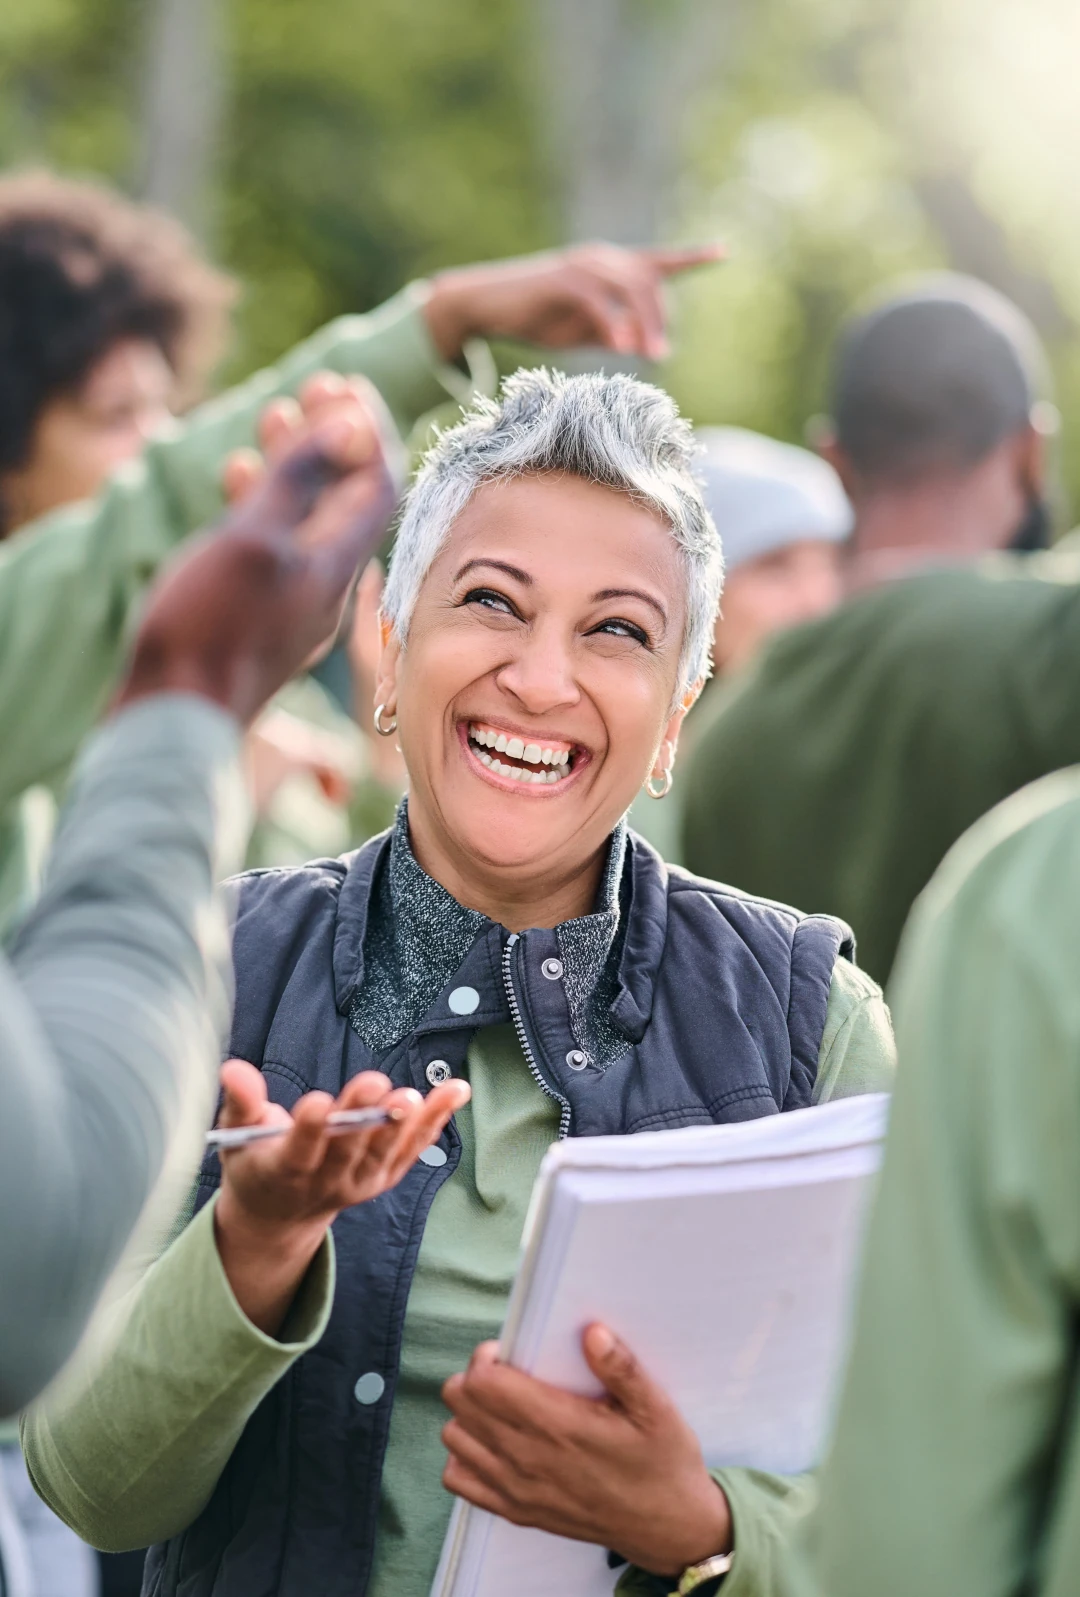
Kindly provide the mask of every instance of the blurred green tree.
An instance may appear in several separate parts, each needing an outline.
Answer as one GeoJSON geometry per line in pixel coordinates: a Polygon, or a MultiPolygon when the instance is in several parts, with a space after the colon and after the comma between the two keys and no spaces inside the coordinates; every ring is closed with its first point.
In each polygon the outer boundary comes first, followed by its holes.
{"type": "Polygon", "coordinates": [[[175,206],[205,230],[208,247],[245,282],[231,377],[266,359],[334,313],[372,305],[411,277],[445,263],[518,252],[601,231],[627,240],[662,231],[727,237],[733,260],[679,290],[680,345],[663,377],[695,420],[738,422],[796,439],[824,400],[823,373],[837,322],[853,301],[902,272],[945,264],[980,274],[1019,300],[1049,342],[1065,421],[1065,482],[1080,494],[1080,210],[1069,205],[1080,115],[1074,84],[1080,56],[1080,13],[1073,0],[905,0],[887,9],[872,0],[371,0],[40,0],[0,10],[0,163],[44,160],[72,171],[96,172],[175,206]],[[217,37],[223,54],[210,81],[206,52],[217,37]]]}

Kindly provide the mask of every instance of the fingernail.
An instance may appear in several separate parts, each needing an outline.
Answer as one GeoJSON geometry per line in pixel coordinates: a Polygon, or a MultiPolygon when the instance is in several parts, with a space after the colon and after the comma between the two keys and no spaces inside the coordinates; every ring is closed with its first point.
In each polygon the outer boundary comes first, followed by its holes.
{"type": "Polygon", "coordinates": [[[591,1329],[590,1336],[594,1356],[601,1358],[607,1358],[614,1351],[616,1343],[613,1334],[605,1326],[596,1326],[591,1329]]]}

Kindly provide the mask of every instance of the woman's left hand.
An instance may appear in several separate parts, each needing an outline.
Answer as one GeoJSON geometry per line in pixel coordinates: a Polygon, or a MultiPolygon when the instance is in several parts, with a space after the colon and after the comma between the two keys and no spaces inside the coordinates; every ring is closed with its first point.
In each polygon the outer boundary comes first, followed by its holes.
{"type": "Polygon", "coordinates": [[[466,1372],[451,1377],[442,1392],[453,1417],[442,1431],[450,1455],[442,1480],[449,1491],[510,1521],[611,1548],[636,1565],[659,1575],[677,1575],[690,1564],[731,1549],[732,1525],[726,1496],[707,1473],[696,1437],[663,1391],[646,1376],[634,1356],[606,1327],[594,1323],[583,1334],[585,1360],[607,1390],[601,1399],[589,1399],[565,1392],[499,1362],[496,1343],[478,1346],[466,1372]]]}

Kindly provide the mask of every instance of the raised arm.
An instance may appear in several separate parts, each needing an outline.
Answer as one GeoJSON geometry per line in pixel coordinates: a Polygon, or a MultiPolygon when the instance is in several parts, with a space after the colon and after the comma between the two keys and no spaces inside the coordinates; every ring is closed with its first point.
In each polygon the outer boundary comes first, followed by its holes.
{"type": "Polygon", "coordinates": [[[384,532],[394,500],[373,407],[352,394],[322,411],[308,439],[291,451],[213,536],[202,541],[166,576],[148,603],[114,718],[86,753],[41,900],[0,971],[0,1277],[0,1416],[32,1399],[70,1353],[151,1192],[179,1166],[190,1176],[213,1091],[213,1073],[227,1020],[228,944],[213,898],[220,853],[236,855],[235,803],[226,796],[239,730],[324,639],[333,634],[355,567],[370,556],[384,532]]]}
{"type": "Polygon", "coordinates": [[[582,342],[652,357],[663,352],[664,320],[662,285],[673,274],[718,258],[718,250],[634,251],[595,245],[513,261],[460,268],[410,286],[371,314],[340,318],[297,347],[280,362],[193,413],[148,447],[140,461],[122,471],[100,499],[63,509],[24,528],[0,548],[0,812],[28,786],[63,773],[102,708],[119,671],[133,611],[161,563],[182,539],[221,514],[220,465],[231,450],[254,443],[259,416],[270,400],[295,392],[319,369],[367,377],[378,390],[402,434],[422,415],[451,398],[463,399],[484,378],[457,365],[464,347],[485,336],[511,337],[551,348],[582,342]]]}
{"type": "Polygon", "coordinates": [[[369,316],[343,318],[295,349],[284,361],[196,411],[148,447],[141,459],[121,472],[100,498],[63,509],[29,525],[0,547],[0,810],[31,784],[62,774],[106,703],[122,663],[134,611],[161,564],[180,541],[221,514],[220,469],[230,450],[255,443],[259,417],[271,399],[295,390],[318,369],[371,375],[400,427],[447,395],[434,374],[438,362],[415,294],[407,292],[369,316]]]}

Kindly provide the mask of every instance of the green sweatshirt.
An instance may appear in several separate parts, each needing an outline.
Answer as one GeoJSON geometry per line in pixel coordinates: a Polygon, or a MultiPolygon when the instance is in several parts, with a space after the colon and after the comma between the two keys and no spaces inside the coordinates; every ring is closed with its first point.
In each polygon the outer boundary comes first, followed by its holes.
{"type": "Polygon", "coordinates": [[[320,368],[367,375],[379,389],[403,434],[423,415],[468,385],[460,371],[440,365],[412,286],[369,315],[340,318],[289,353],[279,364],[196,410],[148,446],[141,458],[119,472],[99,498],[62,508],[18,531],[0,547],[0,936],[33,896],[40,849],[35,847],[34,801],[22,797],[34,785],[61,783],[80,744],[108,701],[130,636],[133,615],[152,578],[176,545],[193,531],[213,523],[221,513],[220,468],[228,451],[254,442],[257,419],[268,399],[294,390],[320,368]]]}
{"type": "Polygon", "coordinates": [[[1080,769],[1046,777],[998,807],[959,843],[918,904],[901,945],[893,993],[901,1060],[881,1185],[869,1232],[854,1343],[830,1456],[820,1475],[820,1506],[805,1529],[804,1561],[791,1561],[786,1590],[807,1597],[1074,1597],[1080,1568],[1080,1079],[1080,769]]]}
{"type": "MultiPolygon", "coordinates": [[[[332,1271],[321,1258],[315,1287],[309,1275],[281,1345],[250,1327],[235,1303],[219,1264],[208,1207],[151,1270],[128,1303],[126,1328],[108,1363],[93,1382],[52,1412],[38,1411],[24,1425],[24,1445],[34,1484],[56,1512],[92,1543],[117,1550],[175,1535],[194,1519],[206,1503],[251,1411],[297,1356],[315,1344],[325,1325],[333,1289],[332,1271]]],[[[508,1025],[483,1029],[473,1039],[467,1064],[474,1100],[456,1119],[463,1143],[461,1162],[432,1205],[409,1298],[399,1377],[383,1476],[375,1566],[367,1597],[427,1597],[453,1501],[441,1486],[442,1383],[465,1365],[478,1342],[498,1335],[516,1266],[529,1195],[544,1152],[559,1132],[557,1107],[535,1084],[508,1025]]],[[[843,959],[836,966],[820,1053],[815,1102],[890,1087],[893,1067],[892,1027],[879,988],[843,959]]],[[[769,1551],[805,1489],[802,1483],[727,1469],[719,1474],[731,1500],[740,1555],[732,1580],[735,1597],[768,1590],[769,1551]]]]}
{"type": "Polygon", "coordinates": [[[1077,671],[1080,666],[1080,557],[1051,555],[996,557],[975,569],[937,570],[887,584],[776,640],[741,682],[716,684],[694,727],[689,769],[681,774],[685,822],[681,859],[691,870],[812,911],[838,914],[854,928],[862,966],[885,983],[910,906],[955,840],[986,811],[1023,785],[1080,759],[1077,671]]]}

